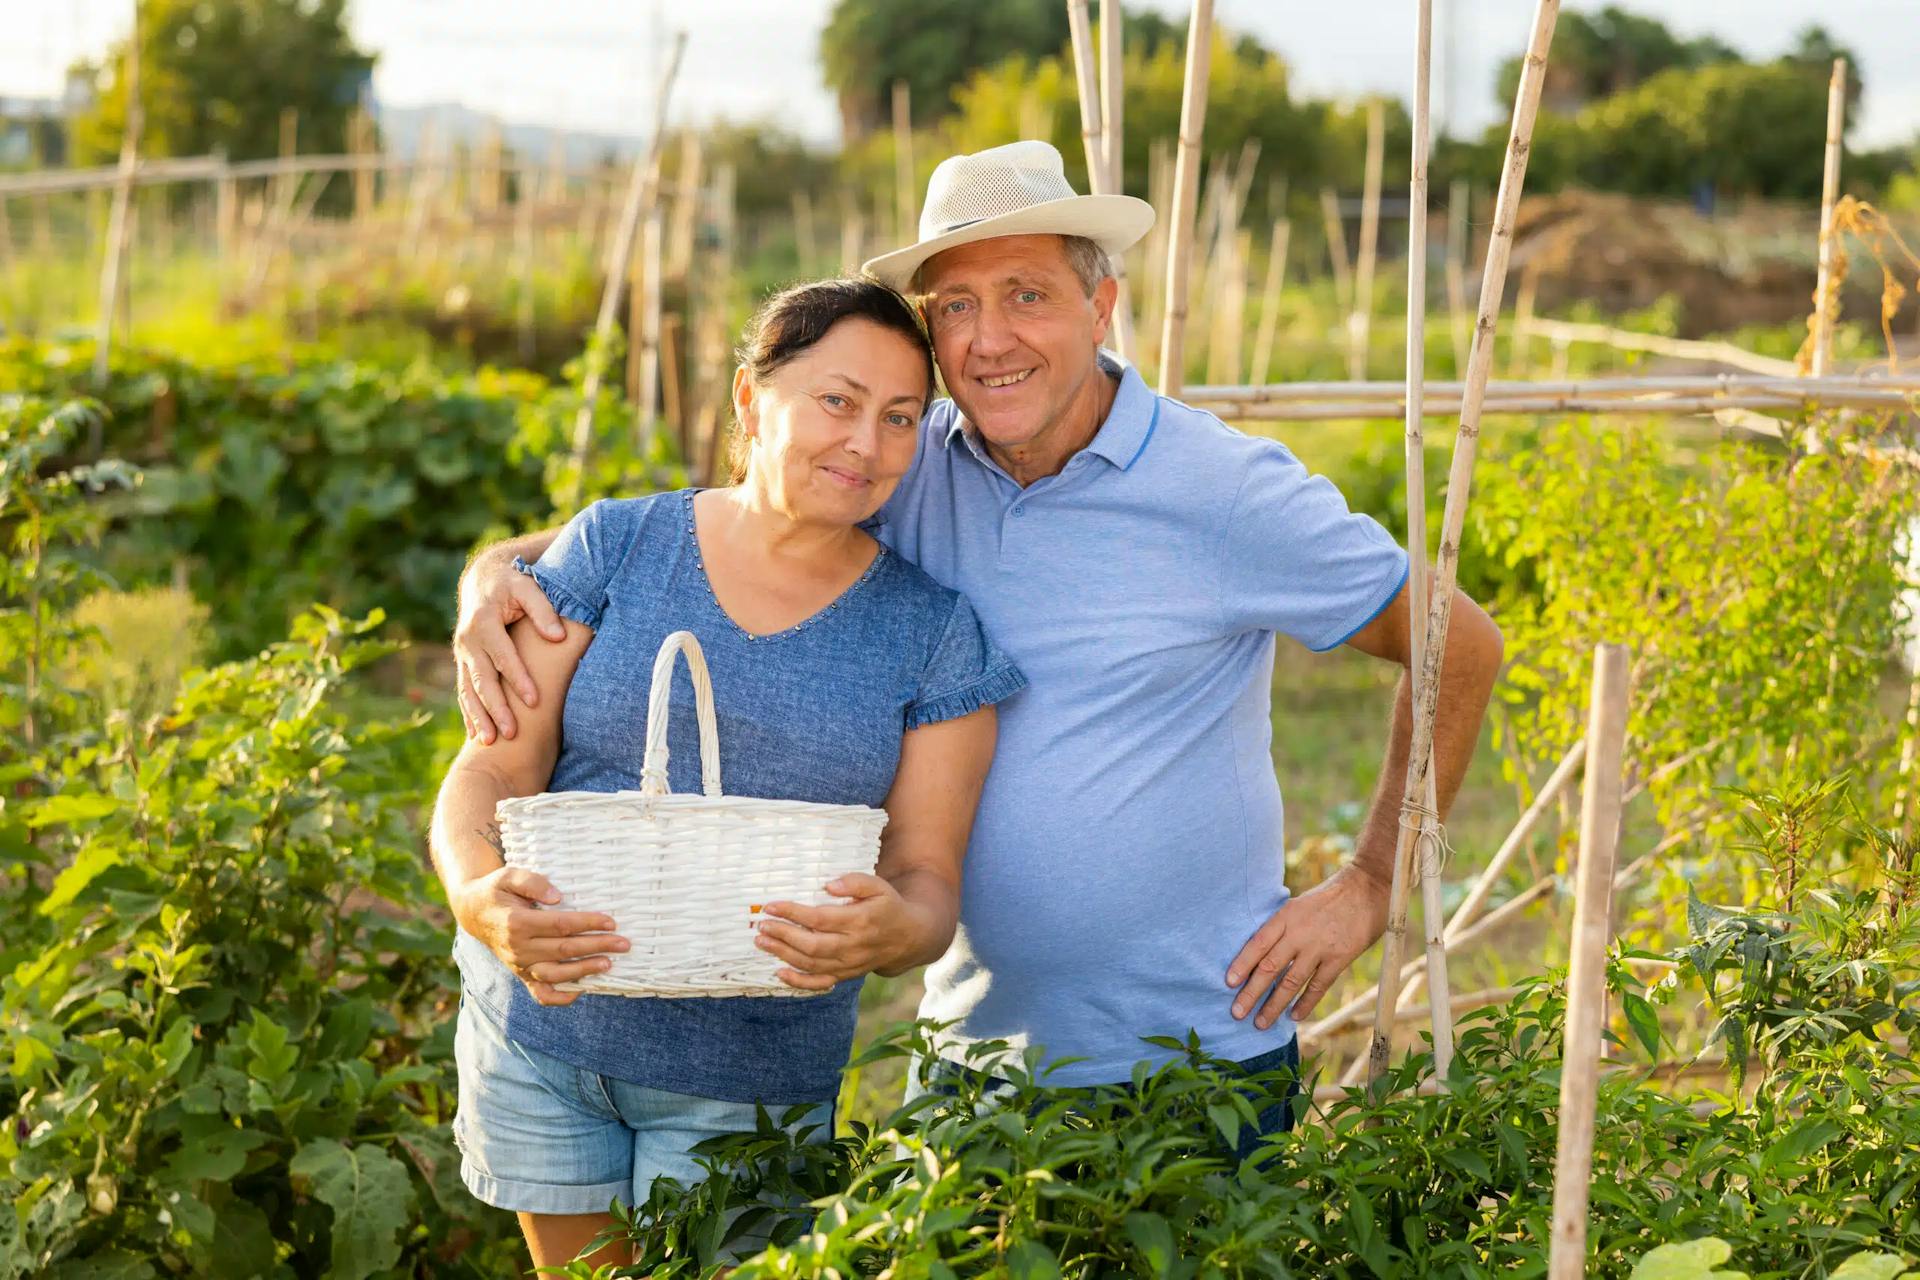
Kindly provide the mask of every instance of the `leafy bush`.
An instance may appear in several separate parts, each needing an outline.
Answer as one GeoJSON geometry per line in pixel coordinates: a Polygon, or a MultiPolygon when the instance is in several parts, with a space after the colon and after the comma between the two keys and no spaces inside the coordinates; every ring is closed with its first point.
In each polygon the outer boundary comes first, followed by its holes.
{"type": "Polygon", "coordinates": [[[0,669],[12,725],[0,751],[0,1052],[11,1068],[0,1088],[0,1192],[14,1207],[0,1219],[0,1277],[195,1274],[359,1277],[436,1270],[462,1255],[483,1269],[509,1219],[480,1209],[460,1187],[448,1124],[455,1096],[451,1046],[454,979],[443,922],[419,909],[438,895],[415,850],[422,761],[417,723],[368,721],[333,708],[349,670],[389,647],[368,637],[379,617],[356,623],[323,609],[299,619],[292,638],[247,661],[192,674],[164,714],[140,719],[47,683],[88,639],[70,608],[102,583],[82,553],[106,515],[90,494],[122,468],[42,475],[99,418],[84,406],[57,412],[19,401],[0,406],[0,527],[13,552],[0,585],[0,634],[8,639],[0,669]]]}
{"type": "MultiPolygon", "coordinates": [[[[1291,1081],[1281,1072],[1237,1082],[1190,1043],[1184,1060],[1136,1074],[1131,1088],[1048,1089],[1037,1050],[994,1067],[1012,1086],[992,1099],[970,1080],[950,1099],[924,1098],[825,1146],[800,1145],[773,1126],[705,1146],[714,1177],[692,1189],[664,1182],[620,1230],[639,1247],[632,1275],[710,1275],[727,1240],[771,1226],[777,1244],[732,1273],[737,1277],[924,1276],[1416,1277],[1541,1273],[1548,1250],[1565,992],[1559,977],[1530,980],[1512,1003],[1475,1014],[1460,1029],[1453,1073],[1436,1091],[1423,1054],[1396,1067],[1381,1098],[1353,1089],[1295,1099],[1296,1131],[1268,1139],[1238,1168],[1229,1154],[1260,1108],[1285,1096],[1291,1081]],[[811,1220],[785,1207],[810,1199],[811,1220]]],[[[1693,907],[1694,937],[1676,958],[1725,1016],[1765,1030],[1748,1037],[1720,1037],[1739,1055],[1729,1091],[1675,1096],[1638,1055],[1662,1053],[1666,1042],[1620,962],[1609,971],[1634,1038],[1614,1041],[1599,1097],[1591,1203],[1591,1275],[1623,1277],[1650,1248],[1707,1234],[1728,1241],[1761,1275],[1823,1274],[1870,1247],[1920,1254],[1920,1073],[1907,1045],[1920,1017],[1920,922],[1910,844],[1868,823],[1831,823],[1820,841],[1773,821],[1767,801],[1742,800],[1771,863],[1791,854],[1854,867],[1788,911],[1693,907]],[[1755,1044],[1768,1065],[1761,1088],[1741,1090],[1738,1064],[1755,1044]]],[[[855,1064],[928,1052],[935,1028],[922,1024],[886,1033],[855,1064]]],[[[1796,808],[1839,805],[1841,788],[1826,784],[1788,795],[1796,808]]],[[[1679,1255],[1660,1252],[1636,1272],[1648,1276],[1679,1255]]]]}
{"type": "MultiPolygon", "coordinates": [[[[75,445],[75,458],[119,457],[146,467],[146,480],[129,514],[139,517],[114,542],[117,566],[128,578],[168,580],[176,560],[188,564],[195,593],[210,602],[225,655],[252,651],[279,634],[309,601],[321,600],[355,615],[385,605],[401,625],[420,635],[443,635],[450,627],[454,583],[474,543],[540,520],[548,514],[544,458],[518,444],[526,422],[558,407],[544,379],[490,370],[446,379],[423,367],[400,371],[338,362],[212,369],[169,358],[121,354],[99,395],[107,417],[75,445]]],[[[85,390],[89,345],[36,345],[0,342],[0,383],[49,400],[85,390]]]]}

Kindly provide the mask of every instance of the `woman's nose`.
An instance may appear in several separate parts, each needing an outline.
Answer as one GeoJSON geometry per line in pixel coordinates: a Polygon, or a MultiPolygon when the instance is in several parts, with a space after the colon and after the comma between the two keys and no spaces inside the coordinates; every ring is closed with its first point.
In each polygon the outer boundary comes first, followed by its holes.
{"type": "Polygon", "coordinates": [[[861,457],[871,456],[877,448],[880,428],[877,418],[870,418],[863,415],[855,419],[851,425],[844,446],[850,454],[861,457]]]}

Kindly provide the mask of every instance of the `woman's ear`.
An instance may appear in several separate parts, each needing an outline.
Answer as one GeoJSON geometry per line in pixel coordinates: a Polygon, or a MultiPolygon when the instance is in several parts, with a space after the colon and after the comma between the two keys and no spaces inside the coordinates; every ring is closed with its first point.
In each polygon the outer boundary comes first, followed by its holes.
{"type": "Polygon", "coordinates": [[[757,424],[755,420],[754,390],[748,370],[744,366],[736,367],[733,385],[733,408],[743,436],[751,440],[757,433],[757,424]]]}

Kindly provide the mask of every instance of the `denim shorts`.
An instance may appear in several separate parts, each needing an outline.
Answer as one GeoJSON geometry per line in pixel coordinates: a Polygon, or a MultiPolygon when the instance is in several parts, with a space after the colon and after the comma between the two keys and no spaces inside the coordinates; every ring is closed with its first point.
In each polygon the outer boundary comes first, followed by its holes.
{"type": "MultiPolygon", "coordinates": [[[[1285,1091],[1285,1099],[1272,1102],[1258,1111],[1256,1127],[1242,1130],[1236,1143],[1235,1160],[1243,1161],[1255,1153],[1263,1136],[1290,1131],[1293,1121],[1292,1101],[1299,1092],[1300,1054],[1297,1036],[1275,1049],[1234,1064],[1246,1076],[1279,1071],[1291,1072],[1295,1078],[1285,1091]]],[[[916,1058],[909,1067],[906,1101],[930,1093],[955,1096],[958,1081],[969,1077],[980,1086],[986,1102],[997,1092],[1014,1088],[1007,1080],[937,1057],[932,1059],[916,1058]]],[[[1131,1091],[1130,1081],[1122,1086],[1131,1091]]]]}
{"type": "MultiPolygon", "coordinates": [[[[462,1156],[462,1180],[477,1199],[499,1209],[540,1214],[604,1213],[615,1199],[627,1205],[645,1202],[655,1178],[668,1175],[691,1187],[708,1177],[690,1148],[707,1138],[756,1129],[754,1104],[713,1100],[641,1086],[582,1069],[515,1042],[471,999],[462,999],[456,1037],[460,1100],[453,1128],[462,1156]]],[[[835,1106],[823,1101],[789,1132],[813,1125],[808,1141],[825,1142],[831,1138],[835,1106]]],[[[784,1106],[767,1105],[777,1124],[784,1106]]]]}

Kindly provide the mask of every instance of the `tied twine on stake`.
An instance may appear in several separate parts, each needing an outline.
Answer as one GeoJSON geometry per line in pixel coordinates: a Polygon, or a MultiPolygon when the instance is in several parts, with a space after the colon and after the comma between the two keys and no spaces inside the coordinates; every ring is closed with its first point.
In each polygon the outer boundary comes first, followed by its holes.
{"type": "Polygon", "coordinates": [[[1419,799],[1408,797],[1402,800],[1399,821],[1402,828],[1414,831],[1416,840],[1416,857],[1421,858],[1422,877],[1439,877],[1450,863],[1454,852],[1438,811],[1419,799]]]}

